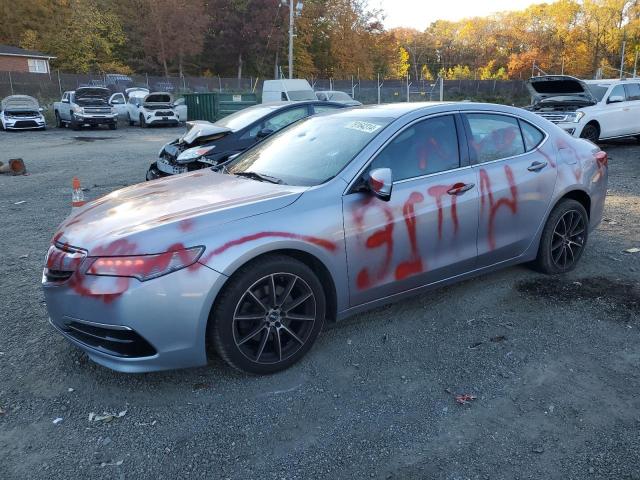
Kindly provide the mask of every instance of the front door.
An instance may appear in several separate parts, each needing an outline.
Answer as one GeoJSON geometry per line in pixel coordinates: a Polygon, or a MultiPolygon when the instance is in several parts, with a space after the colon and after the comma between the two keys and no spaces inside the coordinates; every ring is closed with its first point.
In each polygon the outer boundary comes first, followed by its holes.
{"type": "Polygon", "coordinates": [[[468,157],[460,154],[457,132],[461,130],[461,123],[452,115],[442,115],[421,120],[406,127],[395,136],[372,161],[368,169],[391,168],[394,180],[390,202],[383,201],[366,192],[349,193],[343,197],[343,207],[347,252],[351,305],[358,305],[459,274],[474,268],[477,254],[476,246],[478,203],[478,190],[473,169],[467,165],[468,157]]]}
{"type": "Polygon", "coordinates": [[[550,142],[544,142],[546,134],[529,123],[511,116],[491,113],[471,113],[463,115],[469,136],[475,181],[479,187],[480,203],[478,229],[478,268],[491,265],[520,256],[528,248],[545,219],[557,177],[556,154],[550,142]]]}

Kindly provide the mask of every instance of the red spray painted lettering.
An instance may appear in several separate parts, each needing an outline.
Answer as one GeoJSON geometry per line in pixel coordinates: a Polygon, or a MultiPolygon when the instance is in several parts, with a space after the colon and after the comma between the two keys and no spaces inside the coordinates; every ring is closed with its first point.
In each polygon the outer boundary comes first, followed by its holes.
{"type": "MultiPolygon", "coordinates": [[[[437,209],[438,207],[438,238],[441,239],[443,230],[443,204],[442,199],[444,195],[448,195],[450,189],[463,186],[462,183],[452,185],[439,185],[428,188],[428,194],[435,198],[437,209]]],[[[450,195],[451,201],[451,215],[455,235],[459,229],[457,213],[457,195],[450,195]]]]}
{"type": "Polygon", "coordinates": [[[480,169],[480,182],[481,208],[483,212],[488,199],[488,211],[489,215],[488,226],[488,238],[489,246],[491,250],[495,249],[494,223],[496,214],[500,207],[505,206],[515,215],[518,207],[517,200],[517,188],[512,169],[507,165],[504,166],[505,173],[509,186],[511,198],[501,198],[496,201],[494,198],[490,179],[485,169],[480,169]]]}
{"type": "Polygon", "coordinates": [[[415,212],[414,204],[424,202],[424,196],[418,192],[412,192],[403,206],[403,214],[409,238],[411,251],[411,259],[400,263],[397,267],[395,273],[395,278],[400,280],[423,271],[423,263],[418,249],[417,240],[417,234],[415,212]]]}

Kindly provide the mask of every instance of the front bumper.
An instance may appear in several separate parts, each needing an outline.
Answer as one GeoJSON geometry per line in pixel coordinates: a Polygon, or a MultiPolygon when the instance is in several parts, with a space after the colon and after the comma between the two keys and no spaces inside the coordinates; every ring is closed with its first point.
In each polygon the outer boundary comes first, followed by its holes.
{"type": "Polygon", "coordinates": [[[571,135],[578,138],[580,135],[584,126],[584,123],[566,122],[560,122],[556,123],[554,122],[557,126],[564,130],[571,135]]]}
{"type": "Polygon", "coordinates": [[[86,116],[74,115],[74,119],[77,124],[81,126],[90,125],[101,125],[116,124],[118,120],[118,115],[116,114],[106,116],[86,116]]]}
{"type": "Polygon", "coordinates": [[[145,282],[127,278],[86,276],[75,271],[68,280],[53,283],[43,274],[43,286],[45,298],[51,324],[72,343],[86,352],[93,361],[114,370],[125,372],[145,372],[205,365],[207,361],[206,350],[206,328],[211,305],[227,277],[197,262],[191,267],[145,282]]]}
{"type": "Polygon", "coordinates": [[[163,118],[151,117],[150,119],[146,119],[146,123],[149,125],[159,125],[174,126],[178,126],[179,122],[177,117],[164,119],[163,118]]]}
{"type": "Polygon", "coordinates": [[[5,129],[18,130],[37,129],[42,128],[46,128],[46,123],[43,117],[22,118],[8,117],[10,118],[5,117],[3,121],[5,129]]]}

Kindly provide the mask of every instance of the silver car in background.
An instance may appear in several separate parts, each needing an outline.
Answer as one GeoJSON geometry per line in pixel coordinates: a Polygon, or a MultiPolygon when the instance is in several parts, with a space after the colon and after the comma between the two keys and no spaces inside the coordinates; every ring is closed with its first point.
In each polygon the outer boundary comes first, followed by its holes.
{"type": "Polygon", "coordinates": [[[230,365],[246,372],[270,374],[292,365],[310,349],[323,325],[355,313],[472,276],[519,263],[531,262],[544,273],[563,273],[577,266],[590,232],[601,220],[607,184],[607,156],[595,144],[571,136],[538,115],[513,107],[467,103],[415,104],[407,103],[339,111],[303,119],[240,155],[219,173],[206,169],[121,189],[85,205],[62,223],[48,252],[42,281],[51,324],[95,361],[118,371],[141,372],[206,364],[208,344],[230,365]]]}

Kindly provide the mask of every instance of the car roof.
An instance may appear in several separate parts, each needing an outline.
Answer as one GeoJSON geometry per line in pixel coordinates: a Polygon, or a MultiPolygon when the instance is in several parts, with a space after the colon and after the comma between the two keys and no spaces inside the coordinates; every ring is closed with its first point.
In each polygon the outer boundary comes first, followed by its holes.
{"type": "Polygon", "coordinates": [[[610,85],[618,83],[622,84],[627,83],[636,83],[640,82],[640,78],[631,78],[627,79],[598,79],[582,80],[587,84],[606,85],[610,85]]]}

